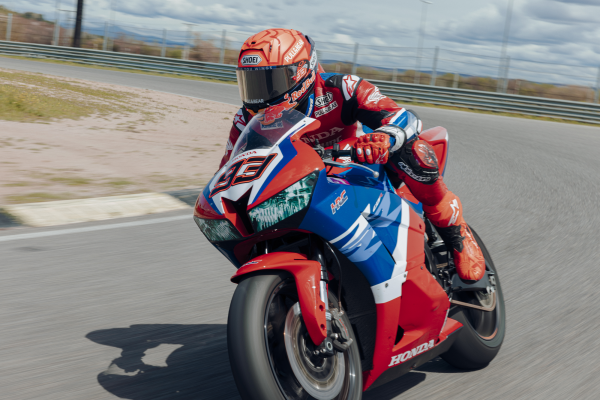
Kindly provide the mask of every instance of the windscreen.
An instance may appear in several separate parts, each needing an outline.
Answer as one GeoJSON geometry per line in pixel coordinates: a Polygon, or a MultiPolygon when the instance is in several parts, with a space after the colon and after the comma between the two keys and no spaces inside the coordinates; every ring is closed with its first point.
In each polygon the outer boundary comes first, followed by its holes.
{"type": "Polygon", "coordinates": [[[277,110],[275,106],[254,116],[240,135],[233,150],[231,159],[244,152],[252,150],[263,149],[268,149],[272,147],[300,121],[305,118],[304,114],[292,109],[287,111],[283,110],[277,110]]]}

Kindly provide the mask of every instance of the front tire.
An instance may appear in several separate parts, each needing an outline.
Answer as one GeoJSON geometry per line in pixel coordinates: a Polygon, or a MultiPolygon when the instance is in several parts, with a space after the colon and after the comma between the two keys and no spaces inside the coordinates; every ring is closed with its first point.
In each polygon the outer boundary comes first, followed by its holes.
{"type": "MultiPolygon", "coordinates": [[[[229,357],[233,375],[241,397],[245,400],[305,400],[319,398],[310,396],[300,383],[308,380],[297,378],[289,362],[283,333],[286,321],[298,299],[295,282],[291,276],[284,272],[275,271],[271,274],[253,276],[243,280],[235,291],[230,308],[228,322],[228,343],[229,357]]],[[[360,358],[355,337],[348,319],[344,314],[344,321],[354,342],[341,358],[344,363],[343,385],[338,395],[332,398],[338,400],[359,400],[362,396],[362,375],[360,358]]],[[[337,305],[337,300],[330,294],[330,305],[337,305]]],[[[308,345],[312,345],[310,338],[306,335],[308,345]]]]}
{"type": "MultiPolygon", "coordinates": [[[[458,337],[449,350],[440,357],[457,368],[472,370],[484,368],[496,357],[502,345],[506,328],[504,297],[497,272],[490,255],[478,234],[471,228],[473,234],[482,251],[486,264],[486,269],[495,273],[496,307],[493,311],[487,312],[460,306],[453,306],[447,316],[463,324],[458,337]]],[[[486,296],[475,292],[458,293],[458,300],[477,305],[488,306],[486,296]]]]}

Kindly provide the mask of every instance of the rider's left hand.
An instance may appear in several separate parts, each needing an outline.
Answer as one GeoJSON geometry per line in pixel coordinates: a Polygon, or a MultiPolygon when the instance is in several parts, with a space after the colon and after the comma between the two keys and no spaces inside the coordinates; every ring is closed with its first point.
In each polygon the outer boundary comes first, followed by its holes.
{"type": "Polygon", "coordinates": [[[384,164],[388,162],[390,143],[390,139],[389,135],[381,133],[372,133],[360,136],[355,143],[354,147],[358,161],[361,162],[366,162],[370,164],[384,164]]]}

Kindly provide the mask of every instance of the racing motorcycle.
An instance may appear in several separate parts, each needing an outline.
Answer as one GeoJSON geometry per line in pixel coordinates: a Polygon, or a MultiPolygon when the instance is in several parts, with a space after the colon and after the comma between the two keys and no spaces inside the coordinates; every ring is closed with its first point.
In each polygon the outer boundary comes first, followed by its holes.
{"type": "MultiPolygon", "coordinates": [[[[432,224],[423,216],[422,207],[403,184],[398,190],[391,184],[382,165],[364,165],[353,162],[352,138],[326,149],[316,142],[314,148],[300,139],[304,134],[319,129],[320,122],[294,110],[268,109],[253,118],[241,134],[232,152],[229,162],[220,169],[200,195],[195,205],[194,219],[205,236],[238,270],[230,280],[238,285],[230,306],[227,332],[228,350],[233,375],[243,400],[361,399],[363,391],[384,384],[439,356],[451,365],[465,369],[479,369],[489,364],[499,351],[505,334],[505,306],[498,273],[484,244],[473,230],[486,262],[485,276],[477,282],[462,281],[456,272],[451,255],[432,224]]],[[[437,153],[441,171],[445,172],[449,137],[443,127],[422,131],[420,138],[429,142],[437,153]]],[[[409,127],[416,129],[418,118],[407,110],[409,127]]]]}

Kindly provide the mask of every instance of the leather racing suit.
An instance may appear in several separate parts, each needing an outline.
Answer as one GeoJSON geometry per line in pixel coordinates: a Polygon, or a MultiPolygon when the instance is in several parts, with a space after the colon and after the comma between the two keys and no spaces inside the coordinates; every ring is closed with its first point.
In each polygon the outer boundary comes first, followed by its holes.
{"type": "MultiPolygon", "coordinates": [[[[462,279],[477,280],[483,276],[485,265],[481,252],[462,216],[462,207],[459,198],[448,190],[438,169],[438,163],[432,147],[418,137],[423,124],[418,120],[415,128],[406,130],[406,142],[401,149],[390,154],[386,167],[390,179],[397,188],[403,182],[407,185],[413,196],[423,204],[423,210],[449,248],[452,248],[459,275],[462,279]]],[[[399,106],[393,101],[380,93],[379,89],[371,83],[356,76],[331,73],[317,73],[315,78],[314,97],[314,108],[311,103],[313,98],[308,96],[297,109],[318,120],[321,124],[320,132],[310,133],[301,138],[306,143],[314,145],[317,139],[322,146],[327,147],[357,135],[357,122],[361,122],[364,131],[368,132],[387,125],[393,125],[406,129],[408,116],[412,113],[399,106]]],[[[235,115],[224,155],[219,166],[220,169],[229,159],[236,142],[252,115],[243,107],[235,115]]]]}

